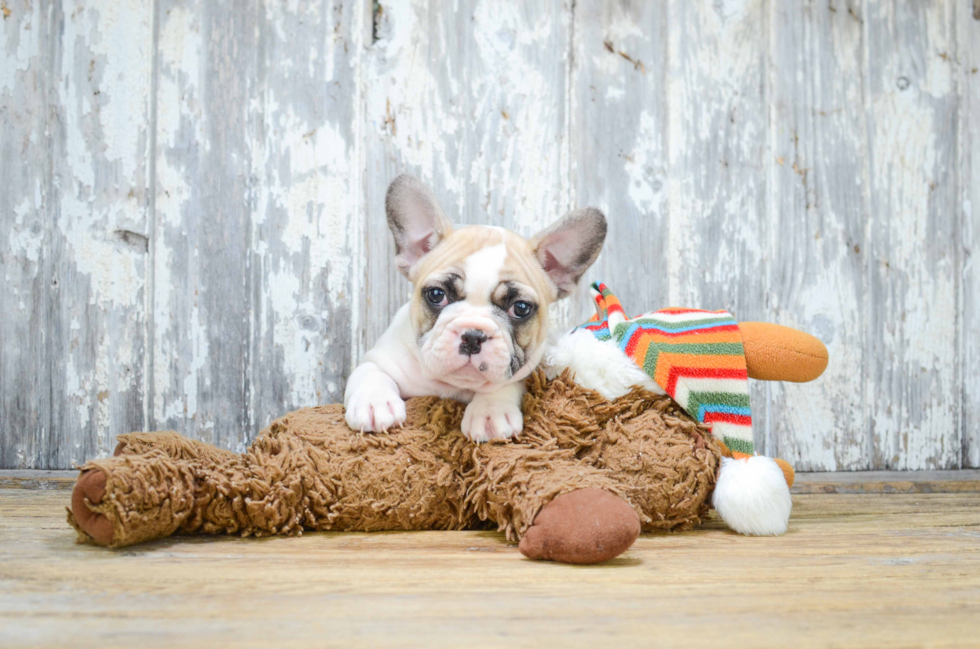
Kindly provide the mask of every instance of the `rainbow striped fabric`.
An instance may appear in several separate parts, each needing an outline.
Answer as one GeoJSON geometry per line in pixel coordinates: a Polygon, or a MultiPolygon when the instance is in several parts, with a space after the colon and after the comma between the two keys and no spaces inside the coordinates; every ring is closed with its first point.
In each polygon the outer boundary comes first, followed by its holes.
{"type": "Polygon", "coordinates": [[[659,310],[629,319],[626,315],[620,302],[604,284],[596,283],[591,286],[597,312],[587,323],[578,327],[592,332],[599,340],[612,342],[647,373],[693,418],[711,426],[713,435],[725,443],[736,458],[754,455],[754,449],[747,369],[739,327],[729,312],[673,308],[659,310]]]}

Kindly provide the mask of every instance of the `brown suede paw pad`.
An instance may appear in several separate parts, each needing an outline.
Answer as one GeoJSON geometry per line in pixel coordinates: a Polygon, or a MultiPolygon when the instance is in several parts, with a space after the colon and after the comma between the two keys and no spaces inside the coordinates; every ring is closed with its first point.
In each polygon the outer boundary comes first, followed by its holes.
{"type": "Polygon", "coordinates": [[[96,469],[83,472],[79,477],[73,490],[71,502],[72,513],[79,527],[97,543],[101,545],[108,545],[112,542],[113,530],[111,521],[104,515],[90,510],[86,503],[86,499],[93,504],[100,504],[106,492],[106,476],[104,472],[96,469]]]}
{"type": "Polygon", "coordinates": [[[570,492],[555,498],[539,512],[520,542],[519,549],[527,558],[549,560],[575,564],[594,564],[614,558],[629,548],[636,540],[640,532],[639,518],[633,508],[621,498],[601,489],[588,488],[570,492]]]}

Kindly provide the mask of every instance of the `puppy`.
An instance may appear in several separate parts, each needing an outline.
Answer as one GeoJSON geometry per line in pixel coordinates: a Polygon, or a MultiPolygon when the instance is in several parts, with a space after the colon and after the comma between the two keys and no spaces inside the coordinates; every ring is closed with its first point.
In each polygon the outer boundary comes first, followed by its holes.
{"type": "Polygon", "coordinates": [[[591,208],[574,211],[529,240],[501,228],[476,225],[453,230],[429,188],[413,177],[402,174],[390,184],[386,198],[387,220],[396,244],[396,266],[414,285],[411,301],[398,310],[390,326],[350,377],[345,392],[346,422],[353,429],[365,432],[385,431],[406,421],[405,398],[430,395],[467,402],[462,425],[463,435],[476,442],[509,438],[522,430],[523,381],[541,361],[548,330],[548,306],[568,294],[601,251],[607,224],[601,211],[591,208]]]}

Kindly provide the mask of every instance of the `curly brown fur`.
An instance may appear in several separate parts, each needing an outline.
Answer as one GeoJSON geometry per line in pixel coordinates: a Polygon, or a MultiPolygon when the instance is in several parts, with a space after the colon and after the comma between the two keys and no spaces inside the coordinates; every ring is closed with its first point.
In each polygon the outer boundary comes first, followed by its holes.
{"type": "Polygon", "coordinates": [[[346,427],[342,406],[330,405],[300,410],[281,417],[260,433],[246,453],[238,455],[169,432],[122,435],[120,456],[89,462],[81,470],[105,473],[104,493],[97,500],[78,493],[76,511],[69,510],[69,520],[83,540],[116,548],[177,533],[237,534],[242,535],[300,534],[304,530],[360,531],[483,528],[493,524],[512,541],[520,540],[542,508],[560,495],[581,489],[599,489],[626,499],[637,512],[643,529],[685,529],[697,524],[706,513],[721,454],[705,428],[692,421],[669,398],[638,390],[611,402],[575,384],[567,373],[549,382],[540,371],[528,379],[524,433],[512,441],[476,445],[458,432],[465,405],[432,397],[409,399],[406,426],[386,434],[360,434],[346,427]],[[107,544],[87,534],[80,521],[102,520],[109,519],[113,533],[107,544]]]}

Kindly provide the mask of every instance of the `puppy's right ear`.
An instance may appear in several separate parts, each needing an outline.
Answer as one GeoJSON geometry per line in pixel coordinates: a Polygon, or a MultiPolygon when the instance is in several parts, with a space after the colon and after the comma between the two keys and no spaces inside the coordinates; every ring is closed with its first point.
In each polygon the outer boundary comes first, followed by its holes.
{"type": "Polygon", "coordinates": [[[595,208],[585,208],[570,212],[561,219],[533,237],[529,241],[543,268],[556,288],[558,299],[568,296],[575,287],[583,273],[594,263],[600,252],[606,236],[607,226],[605,217],[601,211],[595,208]]]}
{"type": "Polygon", "coordinates": [[[412,175],[404,174],[397,177],[388,188],[385,202],[388,224],[393,235],[396,247],[395,262],[400,272],[411,280],[418,262],[452,231],[452,227],[444,214],[430,189],[412,175]]]}

